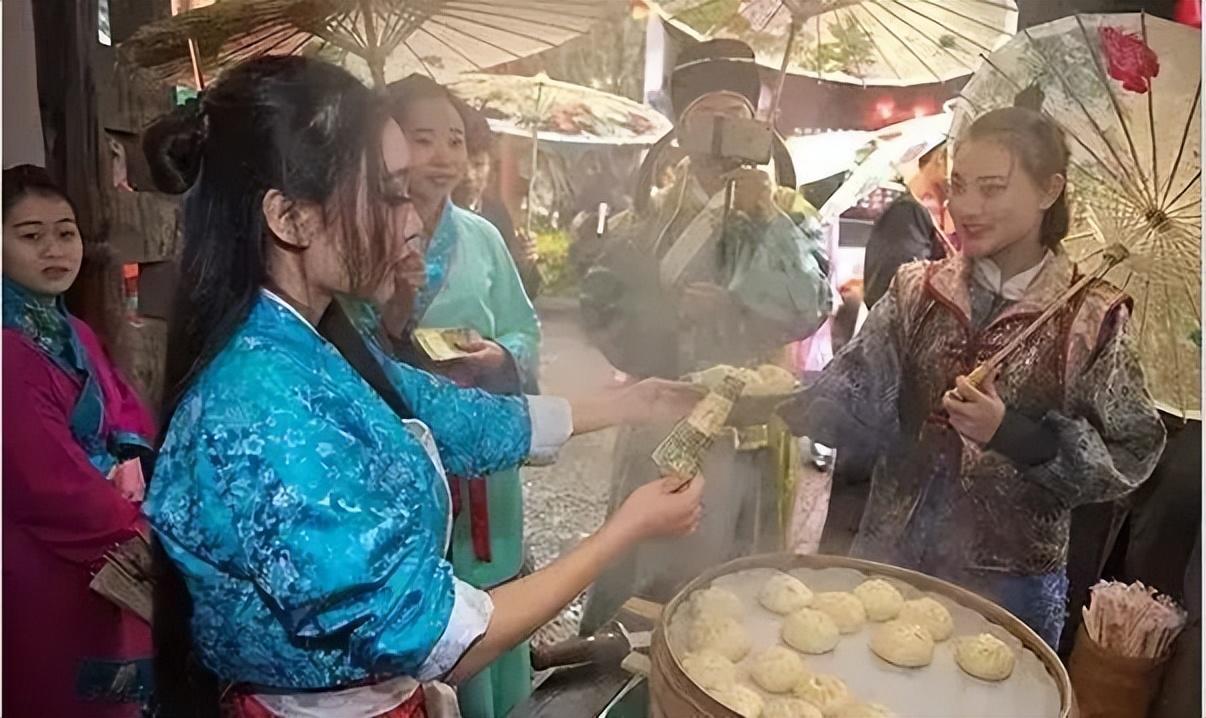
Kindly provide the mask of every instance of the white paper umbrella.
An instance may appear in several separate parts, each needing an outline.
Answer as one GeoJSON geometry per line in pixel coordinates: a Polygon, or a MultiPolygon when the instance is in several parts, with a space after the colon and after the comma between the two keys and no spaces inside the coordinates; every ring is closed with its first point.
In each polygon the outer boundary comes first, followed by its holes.
{"type": "Polygon", "coordinates": [[[831,222],[897,174],[901,165],[917,159],[947,139],[954,114],[945,112],[940,114],[922,117],[895,124],[875,133],[876,147],[866,159],[855,168],[851,175],[819,210],[823,222],[831,222]]]}
{"type": "Polygon", "coordinates": [[[785,138],[785,143],[795,165],[797,184],[802,185],[823,179],[851,169],[858,164],[858,155],[874,140],[875,133],[863,131],[833,131],[785,138]]]}
{"type": "Polygon", "coordinates": [[[668,0],[660,5],[672,25],[697,40],[715,37],[741,39],[752,47],[760,64],[779,70],[790,44],[787,72],[829,81],[882,86],[907,86],[940,82],[968,75],[977,69],[981,56],[1002,46],[1017,30],[1018,14],[1016,0],[668,0]],[[793,38],[793,14],[802,19],[793,38]]]}
{"type": "Polygon", "coordinates": [[[447,86],[452,92],[485,115],[494,131],[529,138],[535,129],[539,141],[611,145],[652,145],[672,129],[672,122],[652,108],[624,97],[580,85],[553,80],[544,75],[526,76],[481,74],[465,74],[447,86]]]}

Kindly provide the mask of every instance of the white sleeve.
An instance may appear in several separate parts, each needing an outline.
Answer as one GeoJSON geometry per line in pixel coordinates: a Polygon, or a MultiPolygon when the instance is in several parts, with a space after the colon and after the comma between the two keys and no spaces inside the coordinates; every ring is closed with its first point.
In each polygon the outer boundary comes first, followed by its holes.
{"type": "Polygon", "coordinates": [[[561,448],[573,434],[573,419],[571,406],[568,401],[560,397],[546,396],[527,396],[528,406],[531,423],[531,443],[528,462],[533,465],[546,465],[554,463],[561,448]]]}
{"type": "Polygon", "coordinates": [[[446,675],[457,663],[475,642],[483,636],[490,622],[494,607],[490,595],[454,577],[454,606],[444,632],[418,671],[416,679],[420,681],[429,681],[446,675]]]}

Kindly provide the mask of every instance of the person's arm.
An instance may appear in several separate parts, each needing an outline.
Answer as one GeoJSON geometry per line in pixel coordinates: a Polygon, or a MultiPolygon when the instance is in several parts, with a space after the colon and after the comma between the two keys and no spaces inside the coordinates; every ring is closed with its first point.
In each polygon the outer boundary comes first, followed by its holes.
{"type": "MultiPolygon", "coordinates": [[[[338,640],[354,664],[374,674],[406,674],[424,681],[447,674],[475,642],[475,656],[495,655],[513,646],[576,596],[620,552],[643,538],[684,534],[698,524],[701,481],[681,494],[671,493],[671,482],[656,482],[633,496],[594,540],[521,584],[500,589],[492,597],[454,578],[444,555],[446,507],[435,504],[429,488],[443,477],[407,428],[387,423],[362,427],[354,411],[336,401],[314,401],[303,411],[280,400],[314,377],[288,369],[264,372],[252,388],[193,394],[177,409],[178,426],[165,444],[147,507],[158,538],[174,561],[187,566],[201,561],[240,580],[252,582],[287,634],[298,641],[338,640]],[[390,433],[399,451],[375,452],[358,437],[361,428],[390,433]],[[262,431],[269,425],[291,439],[267,440],[262,431]]],[[[325,398],[320,386],[305,391],[310,400],[325,398]]]]}
{"type": "Polygon", "coordinates": [[[898,400],[900,383],[899,310],[895,297],[890,293],[869,314],[861,330],[842,349],[814,382],[780,407],[778,411],[794,435],[808,437],[822,444],[861,455],[871,455],[890,443],[899,432],[898,400]]]}
{"type": "Polygon", "coordinates": [[[1025,480],[1044,487],[1067,507],[1114,500],[1137,488],[1152,472],[1164,447],[1165,429],[1146,389],[1138,358],[1124,329],[1126,309],[1115,310],[1115,328],[1085,370],[1070,383],[1066,410],[1049,412],[1037,420],[1005,406],[991,378],[977,388],[961,376],[943,401],[953,427],[970,440],[1015,462],[1025,480]]]}
{"type": "Polygon", "coordinates": [[[674,420],[685,415],[700,397],[697,389],[686,384],[656,380],[646,380],[629,387],[610,389],[568,399],[551,396],[513,396],[497,395],[478,389],[460,387],[447,380],[412,366],[382,357],[386,375],[415,415],[431,428],[442,458],[450,474],[465,476],[479,476],[517,465],[528,459],[540,463],[551,461],[569,436],[588,433],[620,424],[674,420]]]}
{"type": "Polygon", "coordinates": [[[311,372],[284,365],[260,371],[252,385],[199,390],[180,405],[159,458],[146,507],[158,540],[178,565],[203,562],[236,579],[252,583],[285,632],[295,641],[335,640],[346,646],[352,663],[371,673],[404,673],[415,677],[441,675],[485,631],[491,606],[485,594],[456,582],[444,558],[446,515],[431,490],[444,480],[418,440],[398,422],[366,420],[311,372]],[[397,451],[373,451],[362,437],[371,431],[397,451]],[[306,406],[287,400],[303,389],[306,406]]]}
{"type": "Polygon", "coordinates": [[[1115,331],[1095,359],[1070,386],[1068,413],[1051,412],[1042,418],[1039,430],[1054,437],[1054,457],[1030,467],[1022,474],[1025,479],[1048,488],[1069,506],[1114,500],[1132,491],[1151,475],[1163,449],[1166,431],[1146,386],[1138,355],[1125,328],[1126,309],[1118,309],[1115,331]]]}
{"type": "Polygon", "coordinates": [[[682,493],[673,493],[676,482],[668,479],[647,484],[630,496],[616,513],[594,534],[546,568],[518,580],[506,583],[490,592],[494,607],[494,614],[482,639],[468,651],[449,677],[450,682],[456,683],[474,675],[553,618],[597,579],[604,569],[637,543],[648,538],[677,536],[693,532],[698,524],[704,480],[697,477],[682,493]]]}
{"type": "Polygon", "coordinates": [[[4,332],[3,406],[4,520],[21,527],[60,559],[98,569],[108,551],[145,530],[137,505],[123,498],[116,486],[96,469],[72,434],[68,416],[61,408],[61,398],[54,395],[52,372],[58,371],[23,339],[4,332]]]}

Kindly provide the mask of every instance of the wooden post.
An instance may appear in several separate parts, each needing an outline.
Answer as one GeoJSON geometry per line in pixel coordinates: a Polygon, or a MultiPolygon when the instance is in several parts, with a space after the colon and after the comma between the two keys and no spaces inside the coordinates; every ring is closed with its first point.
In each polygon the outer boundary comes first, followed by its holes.
{"type": "MultiPolygon", "coordinates": [[[[39,0],[33,3],[40,103],[42,107],[48,169],[76,205],[80,229],[85,241],[85,259],[80,276],[67,298],[70,309],[100,334],[116,361],[152,405],[157,398],[163,360],[162,321],[133,328],[128,321],[122,281],[122,262],[156,261],[176,253],[176,199],[121,190],[115,186],[110,140],[128,139],[140,132],[151,118],[171,108],[170,91],[165,87],[148,87],[127,72],[115,69],[113,49],[98,42],[98,0],[39,0]]],[[[169,15],[169,0],[110,0],[112,41],[119,42],[143,24],[169,15]]]]}
{"type": "Polygon", "coordinates": [[[98,46],[98,0],[40,0],[33,5],[38,65],[38,83],[47,148],[47,169],[63,188],[76,206],[78,223],[85,242],[85,260],[79,277],[66,298],[71,310],[98,331],[111,347],[116,343],[120,330],[120,269],[107,261],[101,176],[101,152],[92,51],[98,46]]]}

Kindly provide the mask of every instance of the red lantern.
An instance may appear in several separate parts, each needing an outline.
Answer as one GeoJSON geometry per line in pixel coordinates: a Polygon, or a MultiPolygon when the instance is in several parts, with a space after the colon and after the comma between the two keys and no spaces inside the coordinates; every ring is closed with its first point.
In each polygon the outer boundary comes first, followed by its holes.
{"type": "Polygon", "coordinates": [[[1200,29],[1202,25],[1202,0],[1179,0],[1174,12],[1174,17],[1177,22],[1183,23],[1200,29]]]}

